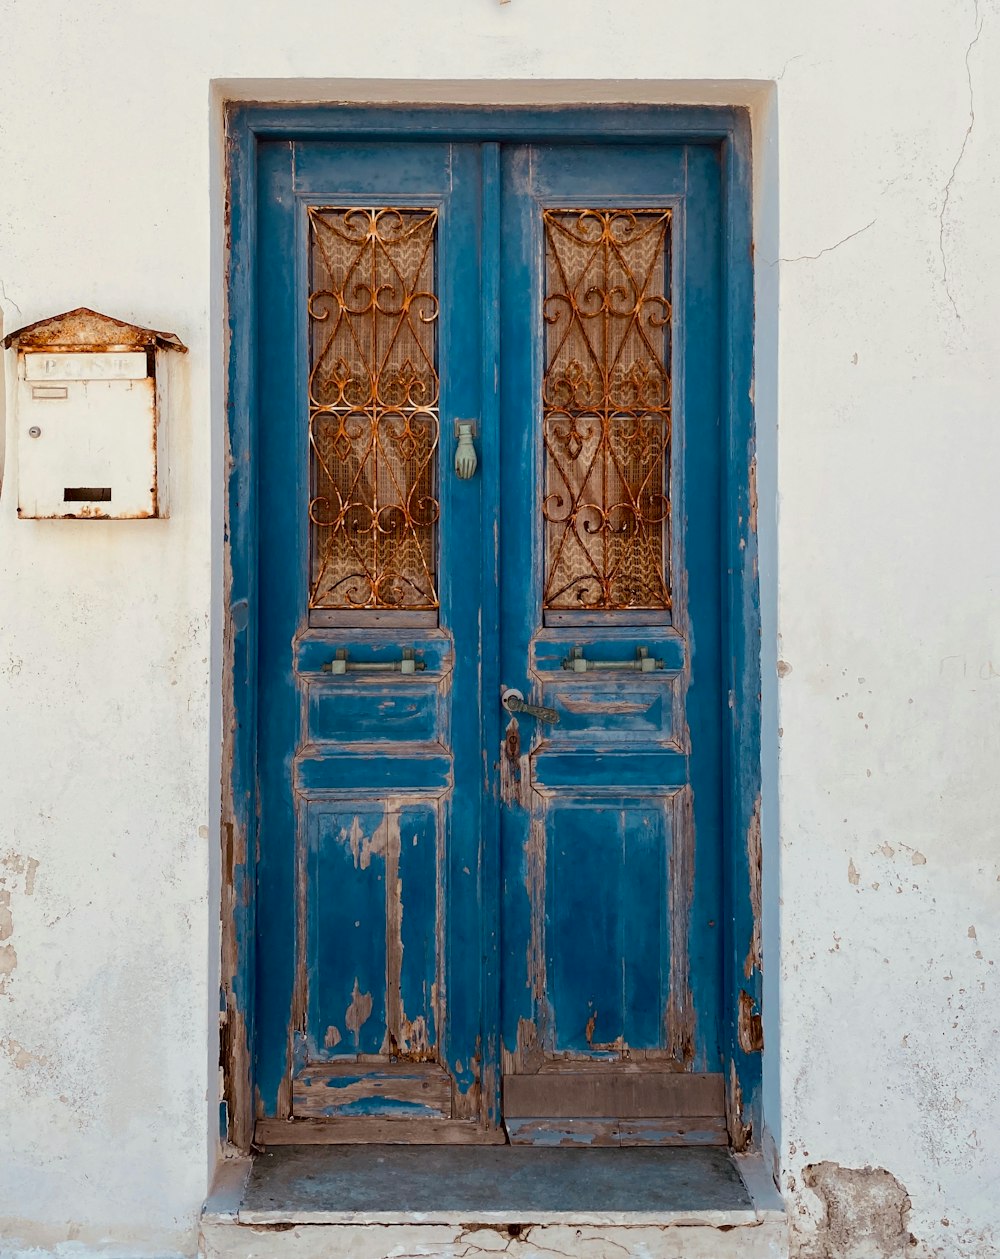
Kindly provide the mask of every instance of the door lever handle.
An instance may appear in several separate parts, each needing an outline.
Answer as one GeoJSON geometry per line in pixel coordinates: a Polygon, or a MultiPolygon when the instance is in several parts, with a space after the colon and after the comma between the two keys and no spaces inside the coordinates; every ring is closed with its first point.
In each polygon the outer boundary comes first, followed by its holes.
{"type": "Polygon", "coordinates": [[[523,714],[547,723],[556,724],[560,720],[558,712],[553,708],[549,707],[533,705],[525,701],[521,692],[513,688],[505,688],[501,696],[503,707],[512,714],[523,714]]]}

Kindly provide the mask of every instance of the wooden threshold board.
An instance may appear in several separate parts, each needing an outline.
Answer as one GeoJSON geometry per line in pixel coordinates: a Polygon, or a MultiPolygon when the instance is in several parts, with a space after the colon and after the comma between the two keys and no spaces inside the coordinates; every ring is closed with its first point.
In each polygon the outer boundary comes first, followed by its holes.
{"type": "Polygon", "coordinates": [[[545,1147],[613,1147],[620,1148],[650,1146],[728,1146],[728,1135],[725,1119],[714,1116],[690,1117],[665,1116],[625,1120],[617,1118],[581,1118],[507,1117],[505,1123],[511,1145],[545,1147]]]}
{"type": "Polygon", "coordinates": [[[261,1147],[291,1145],[387,1144],[394,1145],[480,1145],[505,1144],[506,1138],[502,1129],[487,1129],[473,1122],[457,1120],[360,1118],[345,1119],[259,1119],[255,1125],[254,1144],[261,1147]]]}

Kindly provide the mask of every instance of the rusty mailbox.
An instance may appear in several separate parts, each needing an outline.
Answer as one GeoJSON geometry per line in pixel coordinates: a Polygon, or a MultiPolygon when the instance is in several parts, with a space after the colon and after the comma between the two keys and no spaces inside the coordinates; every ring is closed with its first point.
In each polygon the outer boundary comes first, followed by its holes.
{"type": "Polygon", "coordinates": [[[167,516],[164,423],[167,411],[167,353],[187,350],[175,335],[126,323],[84,307],[28,325],[8,335],[3,345],[17,348],[15,405],[17,430],[18,514],[21,519],[158,519],[167,516]]]}

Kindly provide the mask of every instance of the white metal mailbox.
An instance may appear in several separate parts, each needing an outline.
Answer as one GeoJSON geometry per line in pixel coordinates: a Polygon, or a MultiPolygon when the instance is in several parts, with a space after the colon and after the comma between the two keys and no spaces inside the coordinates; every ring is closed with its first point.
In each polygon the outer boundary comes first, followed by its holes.
{"type": "Polygon", "coordinates": [[[14,331],[4,343],[17,348],[16,422],[18,433],[18,516],[23,519],[134,519],[164,517],[167,513],[164,432],[167,392],[166,352],[186,350],[176,336],[122,322],[83,307],[14,331]]]}

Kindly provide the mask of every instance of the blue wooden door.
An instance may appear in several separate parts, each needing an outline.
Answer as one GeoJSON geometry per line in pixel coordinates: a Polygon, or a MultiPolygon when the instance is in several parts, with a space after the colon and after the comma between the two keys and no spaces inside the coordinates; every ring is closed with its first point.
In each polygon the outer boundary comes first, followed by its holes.
{"type": "Polygon", "coordinates": [[[257,1020],[258,1139],[401,1140],[721,1141],[719,984],[721,737],[719,565],[720,205],[718,153],[709,146],[598,146],[273,140],[258,151],[256,367],[260,405],[257,481],[259,502],[257,1020]]]}
{"type": "Polygon", "coordinates": [[[477,146],[446,144],[276,144],[264,145],[259,158],[258,370],[260,395],[260,598],[258,756],[261,807],[258,879],[258,1080],[263,1116],[333,1122],[349,1137],[360,1119],[374,1137],[385,1119],[417,1122],[430,1132],[479,1125],[483,991],[479,857],[482,810],[480,564],[469,561],[469,540],[480,536],[483,478],[460,480],[449,471],[455,417],[477,417],[480,407],[480,156],[477,146]]]}
{"type": "Polygon", "coordinates": [[[503,856],[502,1030],[505,1116],[512,1140],[608,1142],[723,1141],[720,1037],[721,933],[720,384],[720,166],[712,147],[630,146],[538,146],[509,149],[503,159],[501,466],[501,680],[548,712],[504,714],[499,734],[503,856]]]}

